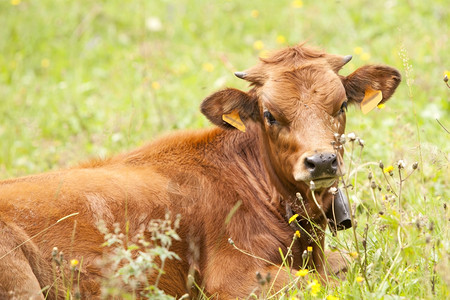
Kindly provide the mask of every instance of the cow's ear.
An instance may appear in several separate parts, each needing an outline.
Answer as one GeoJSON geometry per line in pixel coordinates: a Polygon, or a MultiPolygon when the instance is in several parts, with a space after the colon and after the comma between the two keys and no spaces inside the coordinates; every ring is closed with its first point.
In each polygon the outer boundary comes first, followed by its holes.
{"type": "Polygon", "coordinates": [[[248,94],[237,89],[229,88],[217,92],[204,99],[201,105],[201,112],[214,124],[225,129],[232,129],[236,128],[242,131],[245,131],[245,123],[249,120],[255,120],[257,115],[257,101],[248,94]]]}
{"type": "Polygon", "coordinates": [[[368,65],[360,68],[346,77],[343,78],[343,82],[346,92],[347,97],[349,102],[360,104],[364,113],[366,113],[379,104],[386,102],[392,95],[401,81],[401,76],[398,70],[392,67],[377,65],[368,65]]]}

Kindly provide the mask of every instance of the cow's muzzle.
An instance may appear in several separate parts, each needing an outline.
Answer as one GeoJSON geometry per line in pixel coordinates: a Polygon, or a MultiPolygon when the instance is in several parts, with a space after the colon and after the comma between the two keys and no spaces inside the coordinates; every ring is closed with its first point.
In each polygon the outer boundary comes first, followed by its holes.
{"type": "Polygon", "coordinates": [[[344,230],[352,227],[351,217],[350,214],[349,203],[347,198],[341,190],[342,189],[338,189],[336,194],[334,196],[334,201],[329,210],[328,210],[326,215],[329,221],[330,228],[334,232],[337,230],[344,230]]]}
{"type": "Polygon", "coordinates": [[[318,153],[311,156],[306,157],[304,162],[307,169],[310,173],[312,178],[331,177],[336,176],[338,169],[338,160],[336,154],[332,153],[318,153]]]}

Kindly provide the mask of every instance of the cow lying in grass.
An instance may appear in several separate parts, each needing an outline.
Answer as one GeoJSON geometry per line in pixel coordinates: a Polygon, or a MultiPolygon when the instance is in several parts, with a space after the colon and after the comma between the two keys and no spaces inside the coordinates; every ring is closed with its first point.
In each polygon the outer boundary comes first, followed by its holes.
{"type": "MultiPolygon", "coordinates": [[[[305,264],[323,277],[328,270],[343,269],[343,261],[334,256],[327,257],[324,252],[324,232],[334,196],[330,191],[344,171],[342,156],[343,150],[334,137],[345,132],[347,105],[354,103],[372,107],[389,99],[400,82],[400,72],[390,67],[377,65],[361,67],[347,77],[341,76],[337,72],[352,58],[328,54],[322,51],[299,45],[281,50],[244,72],[237,72],[236,76],[250,82],[250,90],[246,92],[231,88],[219,91],[206,98],[201,105],[201,111],[215,126],[209,129],[173,133],[136,150],[103,160],[95,160],[73,168],[0,182],[0,297],[13,294],[17,297],[55,298],[58,291],[64,293],[59,281],[55,280],[55,267],[52,263],[52,249],[56,247],[65,254],[66,260],[76,259],[83,262],[78,271],[80,296],[85,299],[100,297],[103,271],[99,263],[109,249],[102,247],[104,237],[97,227],[100,221],[109,229],[117,222],[130,237],[151,220],[164,218],[167,211],[182,218],[177,232],[181,239],[174,242],[170,250],[177,254],[181,260],[166,260],[163,275],[158,278],[158,286],[168,294],[179,297],[186,294],[196,297],[198,290],[193,284],[203,289],[203,293],[225,299],[248,296],[251,292],[266,293],[256,277],[269,279],[272,293],[284,287],[296,270],[305,264]],[[280,267],[282,260],[279,249],[285,254],[289,251],[292,270],[287,271],[280,267]],[[307,262],[302,255],[309,246],[313,251],[307,262]],[[289,218],[296,214],[298,226],[289,225],[289,218]],[[300,236],[293,240],[297,229],[300,236]]],[[[157,272],[148,271],[149,283],[156,282],[157,272]]],[[[63,265],[58,268],[59,275],[69,274],[69,269],[63,265]]]]}

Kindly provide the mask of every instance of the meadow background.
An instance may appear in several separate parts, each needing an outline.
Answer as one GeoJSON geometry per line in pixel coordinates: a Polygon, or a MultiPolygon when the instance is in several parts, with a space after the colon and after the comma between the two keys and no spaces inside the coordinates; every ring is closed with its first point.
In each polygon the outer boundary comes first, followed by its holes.
{"type": "Polygon", "coordinates": [[[353,59],[340,73],[348,74],[363,64],[381,63],[399,68],[404,80],[386,107],[364,115],[355,107],[349,107],[347,132],[353,132],[364,140],[365,146],[361,154],[359,147],[348,145],[347,160],[354,160],[346,182],[352,184],[349,194],[356,212],[358,243],[354,240],[351,230],[329,239],[331,246],[337,245],[352,253],[359,250],[345,281],[335,289],[323,287],[316,297],[308,289],[289,293],[289,297],[359,299],[448,299],[450,282],[448,221],[450,138],[450,90],[442,80],[446,72],[450,77],[450,10],[446,0],[334,1],[263,1],[146,0],[134,1],[2,0],[0,8],[0,179],[67,167],[92,157],[103,157],[134,148],[166,132],[181,128],[197,128],[211,126],[198,110],[202,99],[225,86],[246,89],[246,83],[234,77],[233,73],[250,67],[269,51],[304,41],[336,54],[353,55],[353,59]],[[393,177],[378,167],[378,161],[394,166],[393,177]],[[400,159],[407,165],[400,175],[396,164],[400,159]],[[402,180],[411,172],[413,162],[418,162],[418,168],[408,179],[402,180]],[[377,188],[370,188],[373,180],[377,188]]]}

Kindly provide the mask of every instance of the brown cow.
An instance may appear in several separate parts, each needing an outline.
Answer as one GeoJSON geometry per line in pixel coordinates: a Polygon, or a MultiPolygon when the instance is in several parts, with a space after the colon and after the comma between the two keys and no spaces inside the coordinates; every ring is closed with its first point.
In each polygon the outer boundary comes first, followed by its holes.
{"type": "MultiPolygon", "coordinates": [[[[113,223],[128,224],[130,236],[151,219],[162,219],[167,211],[181,215],[180,238],[171,248],[182,260],[168,260],[158,286],[169,294],[179,297],[187,293],[194,298],[198,290],[187,284],[190,270],[195,270],[193,277],[205,294],[223,299],[229,299],[262,292],[256,274],[264,278],[271,273],[274,292],[290,281],[291,274],[278,266],[283,262],[278,249],[286,253],[292,242],[292,266],[294,270],[302,266],[302,254],[308,246],[312,247],[312,259],[308,260],[310,269],[314,268],[323,276],[326,272],[324,253],[324,233],[327,221],[324,215],[329,210],[333,197],[328,188],[337,185],[337,179],[343,172],[342,147],[335,143],[335,134],[344,134],[347,103],[359,103],[372,91],[381,91],[383,102],[390,98],[400,81],[400,73],[391,67],[375,65],[361,67],[347,77],[338,75],[338,70],[352,58],[328,54],[318,50],[299,45],[276,52],[245,72],[237,72],[236,76],[249,81],[252,85],[248,92],[230,88],[216,92],[202,102],[201,111],[216,127],[209,129],[171,134],[136,150],[101,161],[94,161],[70,169],[3,181],[0,185],[0,297],[13,294],[18,297],[44,298],[42,288],[47,286],[55,290],[51,253],[54,246],[65,252],[67,260],[75,258],[83,262],[80,278],[80,288],[83,299],[100,297],[101,268],[98,263],[107,250],[101,246],[105,239],[96,225],[102,219],[109,229],[113,223]],[[293,242],[295,229],[288,224],[288,218],[296,212],[301,236],[293,242]],[[229,238],[233,240],[235,245],[253,256],[235,250],[229,238]],[[316,188],[311,191],[311,180],[316,188]],[[72,217],[57,221],[74,213],[72,217]]],[[[336,259],[328,259],[329,269],[338,270],[343,263],[336,259]]],[[[154,281],[156,274],[148,274],[150,282],[154,281]]],[[[56,297],[51,290],[47,298],[56,297]]]]}

